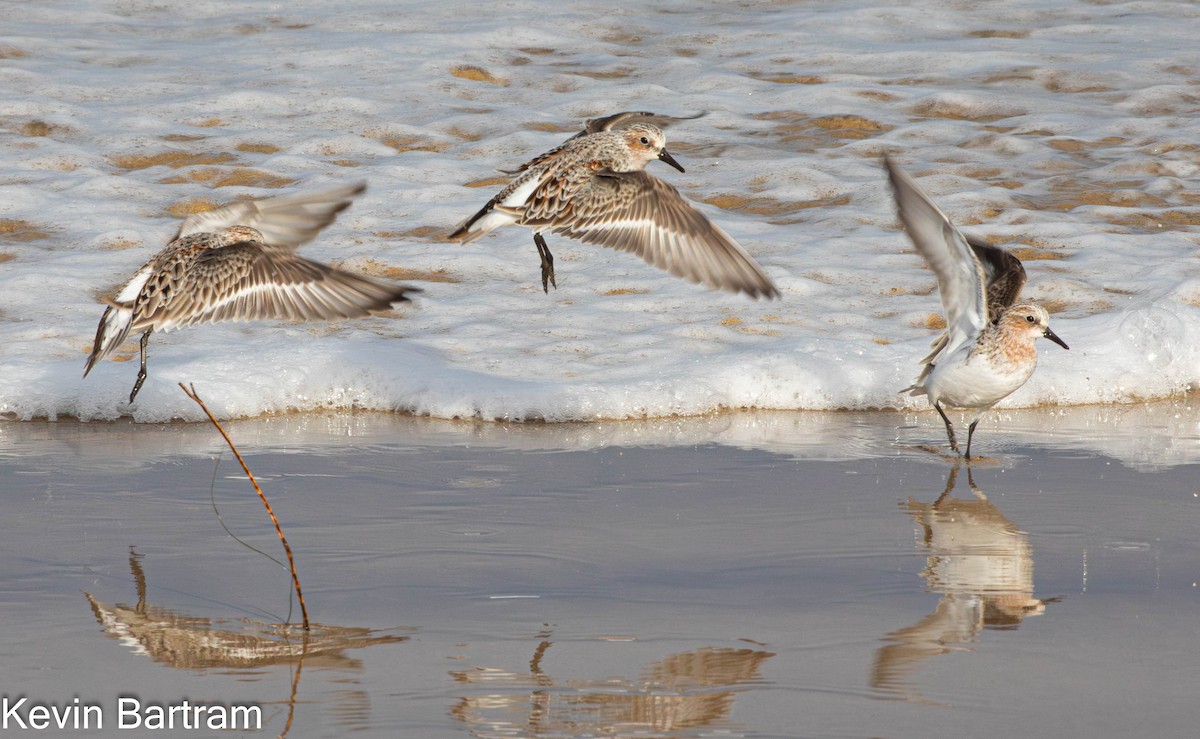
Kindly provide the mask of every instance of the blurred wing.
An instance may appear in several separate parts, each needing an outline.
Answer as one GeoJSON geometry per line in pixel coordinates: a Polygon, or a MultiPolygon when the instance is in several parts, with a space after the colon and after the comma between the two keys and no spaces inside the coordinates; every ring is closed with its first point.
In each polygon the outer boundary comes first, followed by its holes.
{"type": "Polygon", "coordinates": [[[295,194],[255,201],[237,202],[208,211],[194,214],[185,219],[173,240],[192,234],[215,232],[231,226],[239,225],[253,227],[262,234],[265,243],[279,247],[296,248],[312,240],[323,229],[333,222],[338,214],[350,205],[354,198],[366,190],[365,181],[349,185],[313,192],[295,194]]]}
{"type": "Polygon", "coordinates": [[[386,310],[392,303],[408,301],[407,293],[420,291],[409,286],[389,284],[353,274],[299,257],[290,250],[275,248],[251,241],[210,250],[201,255],[188,272],[187,281],[157,317],[145,317],[163,329],[222,321],[247,321],[265,319],[281,319],[297,321],[328,320],[363,317],[375,310],[386,310]]]}
{"type": "Polygon", "coordinates": [[[591,119],[585,122],[585,129],[573,138],[588,134],[625,128],[636,123],[648,123],[661,129],[683,120],[693,120],[708,114],[705,110],[695,115],[674,117],[641,111],[626,111],[599,118],[591,119]]]}
{"type": "Polygon", "coordinates": [[[644,172],[616,173],[606,171],[592,178],[591,184],[575,193],[571,200],[572,207],[559,218],[545,222],[554,232],[573,238],[636,254],[652,265],[693,283],[702,283],[711,288],[745,293],[751,297],[778,298],[779,292],[752,257],[727,234],[686,201],[674,187],[644,172]]]}
{"type": "Polygon", "coordinates": [[[975,237],[967,236],[966,240],[982,266],[987,288],[987,303],[989,312],[988,321],[995,322],[1006,309],[1015,303],[1018,296],[1026,281],[1026,273],[1019,259],[1006,250],[987,243],[975,237]]]}
{"type": "Polygon", "coordinates": [[[901,170],[890,158],[885,158],[886,164],[900,219],[909,237],[935,273],[947,321],[947,349],[952,352],[964,342],[974,340],[987,324],[988,318],[986,287],[983,267],[963,236],[909,175],[901,170]]]}

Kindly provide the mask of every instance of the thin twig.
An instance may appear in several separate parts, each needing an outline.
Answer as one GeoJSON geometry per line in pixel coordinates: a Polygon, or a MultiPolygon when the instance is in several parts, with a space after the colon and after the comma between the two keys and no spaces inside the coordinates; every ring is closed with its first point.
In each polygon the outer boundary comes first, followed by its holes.
{"type": "Polygon", "coordinates": [[[273,523],[287,555],[295,589],[302,613],[303,627],[306,631],[310,628],[306,606],[297,572],[295,566],[292,551],[282,530],[281,526],[266,497],[249,468],[229,436],[195,391],[194,384],[190,386],[190,391],[183,383],[179,383],[180,388],[191,399],[199,405],[210,421],[222,435],[242,467],[256,492],[262,501],[273,523]]]}

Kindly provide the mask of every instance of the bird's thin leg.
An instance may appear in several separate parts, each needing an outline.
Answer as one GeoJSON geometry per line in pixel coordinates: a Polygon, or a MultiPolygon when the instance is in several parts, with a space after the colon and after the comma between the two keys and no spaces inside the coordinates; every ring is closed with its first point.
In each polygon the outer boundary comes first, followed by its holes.
{"type": "Polygon", "coordinates": [[[970,455],[971,443],[974,431],[978,422],[978,418],[969,425],[968,432],[968,441],[966,449],[966,454],[965,456],[968,461],[970,460],[970,455]]]}
{"type": "Polygon", "coordinates": [[[140,342],[140,367],[135,384],[130,395],[129,402],[132,404],[141,387],[147,376],[146,364],[147,356],[147,347],[148,341],[151,331],[146,331],[142,336],[140,342]]]}
{"type": "Polygon", "coordinates": [[[544,239],[541,234],[534,232],[534,239],[541,261],[541,273],[544,292],[548,293],[548,287],[551,283],[557,290],[553,261],[553,257],[544,239]]]}
{"type": "Polygon", "coordinates": [[[946,429],[950,445],[953,451],[960,452],[950,420],[943,411],[939,403],[935,403],[934,406],[943,420],[945,424],[946,429]]]}

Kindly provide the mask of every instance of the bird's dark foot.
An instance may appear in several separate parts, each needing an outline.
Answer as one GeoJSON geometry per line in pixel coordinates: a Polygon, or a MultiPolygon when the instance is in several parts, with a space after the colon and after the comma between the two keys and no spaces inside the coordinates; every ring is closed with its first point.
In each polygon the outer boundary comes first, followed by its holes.
{"type": "Polygon", "coordinates": [[[538,251],[541,263],[541,275],[544,292],[548,293],[549,286],[552,285],[557,289],[554,267],[554,262],[553,257],[541,234],[535,234],[534,238],[538,251]]]}
{"type": "Polygon", "coordinates": [[[140,356],[140,366],[138,376],[129,398],[130,405],[134,402],[134,399],[140,390],[147,376],[147,371],[146,367],[147,359],[147,347],[149,337],[152,331],[146,331],[141,337],[139,342],[140,356]]]}
{"type": "Polygon", "coordinates": [[[129,398],[129,403],[132,404],[136,396],[140,390],[148,374],[144,370],[139,372],[138,376],[129,398]]]}

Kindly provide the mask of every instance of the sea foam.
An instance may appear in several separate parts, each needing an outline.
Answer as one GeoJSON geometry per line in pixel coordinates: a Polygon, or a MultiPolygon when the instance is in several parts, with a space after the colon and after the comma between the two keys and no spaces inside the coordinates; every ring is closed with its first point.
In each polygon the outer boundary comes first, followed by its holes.
{"type": "Polygon", "coordinates": [[[270,12],[229,0],[122,9],[69,1],[0,8],[0,291],[0,414],[7,418],[199,419],[199,411],[175,384],[192,382],[221,417],[331,408],[395,410],[448,418],[587,420],[700,414],[725,408],[812,409],[923,408],[926,401],[897,393],[913,380],[942,313],[933,278],[898,227],[879,157],[891,152],[963,230],[1012,248],[1029,270],[1028,297],[1045,303],[1070,352],[1046,343],[1037,373],[1003,406],[1114,403],[1179,396],[1200,381],[1200,262],[1195,257],[1194,145],[1200,126],[1192,112],[1195,7],[1180,5],[1170,15],[1127,4],[1062,7],[1052,3],[952,7],[930,2],[897,9],[853,2],[830,6],[672,2],[617,9],[589,3],[508,2],[502,12],[466,15],[454,4],[300,1],[270,12]],[[304,252],[307,256],[424,288],[414,304],[375,318],[326,325],[271,322],[207,326],[152,336],[148,380],[134,405],[126,403],[138,362],[133,342],[81,378],[103,302],[174,233],[178,215],[203,204],[333,185],[366,178],[370,189],[304,252]],[[651,165],[754,254],[784,294],[780,301],[755,302],[684,283],[625,254],[550,236],[560,287],[543,295],[531,234],[515,226],[462,246],[443,237],[504,185],[501,174],[565,140],[587,117],[631,109],[708,116],[670,128],[667,145],[688,172],[651,165]]]}

